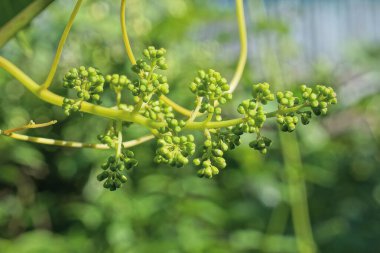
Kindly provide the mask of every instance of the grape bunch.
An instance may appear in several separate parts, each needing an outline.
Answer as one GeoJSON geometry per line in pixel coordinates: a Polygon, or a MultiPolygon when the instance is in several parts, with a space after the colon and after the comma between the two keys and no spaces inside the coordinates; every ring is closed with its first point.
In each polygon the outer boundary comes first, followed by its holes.
{"type": "Polygon", "coordinates": [[[65,75],[63,79],[63,88],[73,89],[76,93],[78,99],[77,100],[65,98],[62,106],[64,110],[66,115],[70,115],[71,112],[75,112],[79,110],[81,105],[81,101],[87,101],[92,103],[101,104],[100,96],[103,91],[104,87],[105,79],[103,75],[96,68],[80,66],[79,68],[73,68],[68,72],[65,75]]]}
{"type": "Polygon", "coordinates": [[[154,158],[155,162],[169,165],[175,167],[183,167],[193,160],[194,165],[198,167],[198,177],[211,178],[227,167],[226,152],[241,145],[241,138],[244,134],[253,135],[253,140],[249,141],[249,146],[263,154],[267,153],[273,141],[263,135],[263,128],[269,118],[275,118],[280,130],[287,132],[295,131],[299,121],[306,126],[313,116],[326,115],[329,106],[337,103],[336,94],[332,88],[321,85],[312,88],[302,84],[299,96],[291,91],[280,91],[275,94],[268,83],[259,83],[251,86],[251,97],[242,101],[237,107],[237,118],[229,120],[222,120],[222,106],[232,99],[228,82],[219,72],[211,69],[206,71],[200,70],[194,80],[189,86],[190,90],[195,96],[195,106],[190,115],[182,116],[177,114],[174,107],[160,98],[169,93],[168,79],[161,73],[168,68],[165,58],[166,49],[157,49],[151,46],[144,50],[142,59],[138,59],[131,69],[135,76],[129,77],[124,74],[110,74],[103,76],[98,69],[91,67],[72,68],[63,78],[63,86],[76,92],[77,98],[64,98],[62,106],[66,114],[81,110],[81,105],[84,101],[96,104],[100,103],[103,90],[109,88],[116,95],[116,104],[113,108],[117,109],[119,115],[128,114],[130,120],[122,120],[117,118],[112,118],[104,134],[98,136],[99,141],[116,152],[109,156],[106,162],[101,166],[102,170],[97,177],[99,181],[104,181],[103,186],[110,190],[117,190],[126,180],[125,171],[135,168],[138,163],[132,151],[124,147],[126,128],[135,123],[135,118],[140,116],[140,124],[147,126],[157,139],[157,146],[154,158]],[[205,136],[203,140],[196,140],[194,136],[184,131],[201,130],[205,136]],[[266,106],[271,103],[275,103],[276,111],[268,112],[266,106]],[[197,151],[197,142],[203,143],[202,147],[197,151]]]}

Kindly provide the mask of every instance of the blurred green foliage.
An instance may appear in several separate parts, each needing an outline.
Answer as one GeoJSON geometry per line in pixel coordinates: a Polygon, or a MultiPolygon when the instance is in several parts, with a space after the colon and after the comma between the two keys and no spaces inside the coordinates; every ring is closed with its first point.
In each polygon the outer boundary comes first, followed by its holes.
{"type": "MultiPolygon", "coordinates": [[[[155,142],[149,142],[133,148],[141,165],[130,174],[126,187],[118,192],[107,192],[95,179],[100,163],[109,155],[109,151],[84,150],[50,147],[16,141],[2,136],[0,143],[0,252],[179,252],[297,252],[288,199],[282,151],[277,130],[274,124],[266,132],[274,141],[272,148],[265,157],[244,145],[228,153],[228,168],[213,180],[197,179],[191,166],[175,169],[153,163],[155,142]]],[[[286,22],[260,16],[258,23],[253,18],[256,1],[247,2],[248,32],[254,34],[251,44],[274,36],[280,49],[278,54],[269,42],[262,52],[253,52],[254,58],[249,63],[231,106],[222,110],[228,115],[238,115],[234,108],[250,91],[251,84],[267,80],[277,87],[306,82],[312,84],[322,82],[335,85],[345,97],[339,97],[340,107],[322,120],[303,128],[297,133],[307,185],[310,216],[314,236],[320,252],[376,252],[379,247],[380,225],[380,155],[379,148],[380,126],[379,92],[362,92],[365,96],[355,96],[365,79],[357,79],[356,70],[361,70],[359,77],[372,73],[380,63],[374,52],[379,52],[379,47],[370,46],[352,50],[345,60],[345,68],[337,72],[326,64],[317,62],[303,78],[292,78],[297,70],[287,63],[297,52],[286,22]],[[259,62],[255,55],[265,55],[265,62],[259,62]]],[[[167,48],[168,54],[168,76],[171,86],[171,97],[182,105],[190,107],[194,101],[187,86],[200,68],[214,68],[230,79],[233,73],[238,54],[238,38],[233,2],[204,1],[166,0],[161,1],[129,0],[127,4],[127,23],[135,55],[148,45],[167,48]]],[[[87,0],[80,12],[67,42],[53,87],[56,92],[63,92],[59,85],[65,72],[74,65],[96,66],[104,72],[132,73],[122,43],[118,13],[119,4],[114,1],[87,0]]],[[[0,83],[3,91],[0,97],[0,129],[22,125],[32,119],[38,123],[56,119],[60,122],[54,127],[30,130],[29,135],[95,142],[97,133],[103,130],[107,121],[88,115],[77,115],[67,120],[61,109],[46,104],[30,94],[4,71],[0,70],[0,83]]],[[[29,26],[0,50],[0,54],[10,59],[37,81],[42,81],[47,73],[57,44],[72,7],[67,1],[56,1],[29,26]]],[[[126,135],[132,139],[147,132],[135,125],[126,135]]],[[[380,79],[379,75],[371,75],[371,80],[378,84],[380,79]]],[[[246,145],[252,140],[247,136],[242,140],[246,145]]]]}
{"type": "Polygon", "coordinates": [[[30,4],[30,1],[26,0],[21,0],[16,3],[16,2],[9,0],[4,0],[0,2],[0,9],[2,10],[2,14],[0,17],[0,26],[3,26],[6,22],[10,20],[15,16],[22,10],[30,4]]]}

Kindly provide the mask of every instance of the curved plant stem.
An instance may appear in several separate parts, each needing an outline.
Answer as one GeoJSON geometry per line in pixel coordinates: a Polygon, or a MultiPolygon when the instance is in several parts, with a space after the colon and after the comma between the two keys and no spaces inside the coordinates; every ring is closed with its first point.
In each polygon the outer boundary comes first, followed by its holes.
{"type": "Polygon", "coordinates": [[[136,64],[136,61],[131,47],[127,32],[125,18],[126,0],[121,0],[120,19],[122,31],[122,35],[125,47],[128,57],[130,61],[133,65],[136,64]]]}
{"type": "Polygon", "coordinates": [[[244,12],[243,0],[236,0],[236,13],[238,21],[239,34],[240,42],[240,53],[237,67],[234,75],[230,83],[230,92],[232,93],[237,87],[242,76],[245,66],[247,59],[247,36],[244,12]]]}
{"type": "MultiPolygon", "coordinates": [[[[118,109],[103,107],[105,106],[96,105],[83,101],[81,105],[80,111],[99,116],[112,119],[133,122],[154,129],[165,126],[166,123],[162,122],[157,122],[147,118],[139,114],[134,113],[118,109]]],[[[41,89],[41,87],[28,76],[13,64],[4,58],[0,56],[0,68],[2,68],[18,80],[25,87],[32,93],[42,100],[54,105],[61,106],[64,98],[46,89],[41,89]]],[[[189,129],[220,128],[232,126],[243,122],[243,118],[232,119],[223,121],[197,122],[189,122],[183,129],[189,129]]],[[[295,112],[309,105],[303,104],[282,110],[278,110],[271,112],[265,114],[267,118],[275,117],[279,113],[285,113],[295,112]]]]}
{"type": "MultiPolygon", "coordinates": [[[[31,92],[42,100],[51,104],[59,106],[62,106],[63,100],[64,98],[46,89],[41,89],[41,86],[40,86],[28,76],[19,69],[13,64],[4,58],[0,56],[0,68],[2,68],[12,75],[19,81],[31,92]]],[[[92,104],[87,102],[82,101],[80,111],[112,119],[120,119],[120,120],[133,122],[150,127],[156,128],[162,126],[162,123],[155,122],[142,116],[138,114],[133,114],[129,112],[121,110],[114,109],[92,104]]]]}
{"type": "Polygon", "coordinates": [[[78,0],[72,12],[68,22],[64,30],[60,40],[58,46],[54,59],[47,77],[45,81],[42,85],[41,88],[48,89],[51,84],[56,72],[60,58],[62,54],[63,48],[71,28],[73,24],[75,18],[83,1],[84,0],[78,0]]]}
{"type": "MultiPolygon", "coordinates": [[[[126,0],[121,0],[121,2],[120,19],[122,32],[123,40],[128,57],[130,61],[133,65],[136,64],[136,60],[133,53],[128,36],[125,19],[125,12],[126,0]]],[[[173,109],[182,114],[189,117],[191,116],[191,111],[179,105],[167,97],[163,95],[161,95],[159,99],[173,108],[173,109]]]]}
{"type": "MultiPolygon", "coordinates": [[[[107,150],[111,148],[107,145],[105,144],[85,143],[72,141],[58,140],[48,138],[34,137],[21,134],[11,133],[9,134],[3,134],[1,135],[5,136],[18,140],[30,142],[47,145],[66,147],[73,148],[89,148],[103,150],[107,150]]],[[[122,143],[123,147],[127,148],[135,146],[150,140],[154,138],[154,136],[152,135],[148,135],[136,139],[124,142],[122,143]]]]}
{"type": "MultiPolygon", "coordinates": [[[[83,0],[78,0],[71,16],[62,36],[51,68],[47,78],[43,85],[41,87],[28,76],[6,59],[0,56],[0,67],[2,68],[12,75],[18,80],[30,91],[38,97],[43,100],[54,105],[61,106],[64,98],[47,90],[50,85],[56,71],[57,67],[62,51],[64,43],[72,26],[75,17],[83,0]]],[[[162,126],[166,123],[159,122],[155,122],[140,115],[120,110],[100,106],[85,102],[81,103],[81,111],[100,116],[117,120],[130,121],[152,128],[157,128],[162,126]]],[[[236,119],[218,122],[207,122],[206,124],[203,122],[189,122],[185,128],[190,129],[217,128],[230,126],[242,122],[243,118],[238,118],[236,119]]],[[[130,59],[133,64],[135,62],[128,38],[125,23],[125,0],[122,0],[121,18],[124,42],[130,59]]],[[[242,39],[245,33],[245,26],[243,12],[242,0],[236,0],[239,27],[244,30],[241,34],[240,38],[242,39]]],[[[180,106],[166,97],[160,97],[164,102],[173,107],[173,109],[187,116],[192,117],[192,112],[180,106]]],[[[275,116],[276,111],[268,114],[268,116],[275,116]]],[[[238,73],[241,68],[242,63],[238,67],[238,73]]],[[[246,62],[241,60],[238,62],[246,62]]],[[[195,113],[195,117],[199,115],[195,113]]],[[[240,76],[238,74],[234,76],[240,76]]]]}
{"type": "MultiPolygon", "coordinates": [[[[230,92],[233,92],[236,88],[240,80],[246,63],[247,57],[247,37],[245,21],[244,14],[243,0],[236,0],[236,7],[238,22],[240,43],[241,47],[240,50],[240,54],[238,64],[234,75],[232,80],[230,84],[230,92]]],[[[127,53],[129,59],[132,64],[136,64],[136,62],[130,43],[128,36],[125,20],[125,12],[126,0],[121,0],[121,6],[120,17],[123,39],[124,43],[127,53]]],[[[170,106],[176,111],[184,115],[184,116],[191,117],[193,111],[187,109],[179,105],[165,95],[161,95],[160,100],[170,106]]],[[[204,114],[199,113],[194,116],[197,117],[204,114]]]]}
{"type": "Polygon", "coordinates": [[[34,0],[36,1],[31,1],[31,3],[23,10],[12,19],[5,24],[5,25],[1,27],[0,32],[0,48],[20,30],[26,25],[36,16],[50,4],[54,0],[34,0]]]}
{"type": "Polygon", "coordinates": [[[192,111],[187,109],[184,107],[180,105],[179,105],[172,100],[166,96],[165,95],[161,95],[160,98],[160,100],[170,106],[176,111],[185,116],[190,117],[192,112],[192,111]]]}

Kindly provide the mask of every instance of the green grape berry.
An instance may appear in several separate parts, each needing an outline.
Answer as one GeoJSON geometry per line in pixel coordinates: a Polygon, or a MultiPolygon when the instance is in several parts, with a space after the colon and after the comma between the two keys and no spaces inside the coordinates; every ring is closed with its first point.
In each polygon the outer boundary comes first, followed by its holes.
{"type": "Polygon", "coordinates": [[[243,132],[249,133],[253,133],[259,131],[259,130],[263,125],[266,120],[266,117],[263,106],[257,101],[254,99],[248,99],[246,100],[245,100],[239,105],[237,109],[238,113],[244,115],[244,122],[239,125],[243,132]]]}
{"type": "Polygon", "coordinates": [[[76,112],[80,110],[81,106],[81,101],[79,101],[67,98],[65,98],[63,99],[62,108],[64,109],[64,113],[68,116],[73,112],[76,112]]]}
{"type": "Polygon", "coordinates": [[[121,91],[123,88],[128,87],[131,83],[132,82],[128,79],[126,75],[113,74],[111,75],[106,75],[105,79],[105,83],[109,84],[112,89],[117,92],[121,91]]]}
{"type": "Polygon", "coordinates": [[[103,87],[105,82],[103,75],[96,69],[92,67],[88,67],[80,66],[82,67],[72,69],[66,73],[63,79],[63,87],[73,89],[77,92],[77,97],[82,100],[100,104],[100,95],[103,91],[103,87]]]}
{"type": "Polygon", "coordinates": [[[156,151],[156,155],[154,159],[155,163],[163,163],[168,164],[174,167],[182,167],[189,163],[188,157],[194,154],[196,146],[194,142],[194,138],[192,135],[182,136],[174,136],[166,135],[162,138],[158,139],[157,143],[158,147],[156,151]]]}
{"type": "Polygon", "coordinates": [[[293,113],[291,113],[284,116],[285,115],[277,115],[277,123],[281,126],[281,130],[285,132],[290,132],[294,131],[298,122],[298,117],[293,113]]]}
{"type": "Polygon", "coordinates": [[[102,74],[96,69],[92,67],[87,67],[82,66],[78,68],[73,68],[64,75],[63,82],[63,87],[75,90],[78,98],[74,100],[74,99],[65,98],[63,101],[62,106],[66,115],[70,115],[72,112],[76,112],[80,110],[82,101],[87,101],[92,103],[101,104],[101,99],[100,95],[103,91],[103,88],[105,80],[102,74]]]}
{"type": "Polygon", "coordinates": [[[106,162],[102,164],[101,168],[104,170],[97,175],[98,181],[105,181],[103,187],[112,191],[113,191],[121,187],[121,185],[127,181],[127,177],[122,173],[124,170],[128,170],[133,168],[137,166],[138,162],[134,157],[134,153],[132,151],[124,149],[120,155],[118,156],[113,155],[108,158],[106,162]]]}
{"type": "Polygon", "coordinates": [[[302,85],[301,88],[302,96],[306,104],[310,105],[310,106],[314,114],[318,116],[327,114],[329,104],[330,105],[332,105],[337,103],[337,99],[335,91],[330,87],[325,86],[321,85],[317,85],[314,89],[310,88],[305,85],[302,85]]]}
{"type": "Polygon", "coordinates": [[[267,148],[271,146],[272,142],[269,138],[262,136],[258,136],[257,139],[249,143],[249,146],[254,149],[259,151],[263,154],[266,154],[267,152],[267,148]]]}
{"type": "Polygon", "coordinates": [[[222,77],[220,73],[214,70],[210,69],[207,72],[202,70],[198,72],[198,75],[190,85],[189,87],[191,91],[197,96],[203,98],[200,109],[201,113],[205,112],[212,113],[217,110],[218,119],[222,119],[220,117],[221,111],[220,107],[216,106],[216,102],[223,104],[227,103],[228,101],[232,99],[232,95],[233,94],[229,93],[230,87],[228,84],[226,79],[222,77]]]}
{"type": "Polygon", "coordinates": [[[233,149],[240,144],[240,135],[233,134],[233,128],[229,128],[223,131],[212,129],[204,142],[202,153],[201,157],[197,158],[193,160],[194,165],[201,166],[197,173],[199,177],[211,178],[215,175],[219,174],[220,170],[225,168],[227,165],[224,155],[229,149],[233,149]]]}
{"type": "Polygon", "coordinates": [[[258,84],[254,84],[252,87],[252,95],[258,103],[259,102],[260,102],[265,105],[266,104],[269,102],[274,100],[274,95],[270,90],[270,85],[267,83],[260,83],[258,84]]]}

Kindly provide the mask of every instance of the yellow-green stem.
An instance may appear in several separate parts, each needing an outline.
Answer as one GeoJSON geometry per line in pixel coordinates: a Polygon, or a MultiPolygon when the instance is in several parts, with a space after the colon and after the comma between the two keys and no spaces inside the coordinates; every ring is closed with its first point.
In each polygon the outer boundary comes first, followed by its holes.
{"type": "Polygon", "coordinates": [[[48,89],[51,84],[56,72],[63,49],[64,45],[69,34],[71,28],[73,24],[75,18],[83,1],[84,0],[78,0],[73,10],[68,22],[66,26],[59,42],[55,56],[49,72],[47,77],[45,81],[42,85],[42,88],[47,89],[48,89]]]}
{"type": "MultiPolygon", "coordinates": [[[[0,68],[2,68],[9,73],[19,81],[31,92],[39,98],[44,101],[57,106],[62,106],[63,101],[64,97],[58,95],[50,91],[42,88],[28,76],[10,62],[4,58],[0,56],[0,68]]],[[[107,118],[133,122],[149,127],[155,128],[159,127],[164,124],[162,123],[155,122],[140,115],[121,110],[118,110],[101,106],[92,104],[87,102],[83,102],[82,101],[80,111],[96,115],[107,118]]]]}
{"type": "Polygon", "coordinates": [[[240,45],[240,53],[238,62],[236,70],[232,79],[230,82],[230,92],[232,93],[237,87],[242,76],[245,66],[247,59],[247,36],[244,12],[243,0],[236,0],[236,12],[238,24],[239,31],[240,45]]]}
{"type": "MultiPolygon", "coordinates": [[[[165,126],[166,123],[162,122],[156,122],[141,115],[118,109],[103,107],[105,106],[96,105],[83,101],[81,105],[80,111],[91,114],[111,119],[132,122],[151,128],[157,128],[165,126]]],[[[6,59],[0,56],[0,68],[2,68],[14,77],[30,91],[40,99],[53,105],[62,106],[64,97],[58,95],[48,90],[43,89],[28,76],[6,59]]],[[[189,122],[183,129],[189,129],[220,128],[232,126],[243,122],[244,118],[237,118],[223,121],[197,122],[189,122]]],[[[266,114],[267,118],[274,117],[279,113],[284,113],[295,112],[307,105],[300,105],[290,108],[270,112],[266,114]]]]}
{"type": "MultiPolygon", "coordinates": [[[[34,137],[21,134],[12,133],[10,134],[3,134],[1,135],[5,136],[18,140],[47,145],[66,147],[73,148],[90,148],[102,150],[107,150],[111,148],[108,145],[104,144],[98,144],[86,143],[71,141],[60,140],[38,137],[34,137]]],[[[123,147],[127,148],[135,146],[150,140],[154,138],[154,136],[152,135],[148,135],[133,140],[127,141],[123,143],[123,147]]]]}
{"type": "MultiPolygon", "coordinates": [[[[238,22],[240,43],[241,47],[240,50],[240,54],[237,67],[234,75],[230,84],[230,91],[233,92],[236,88],[240,80],[246,63],[247,57],[247,37],[245,21],[244,14],[243,0],[236,0],[236,11],[238,22]]],[[[130,43],[128,36],[125,20],[125,12],[126,0],[121,0],[120,20],[121,24],[122,32],[123,39],[127,54],[129,59],[132,64],[136,64],[136,62],[130,43]]],[[[191,117],[192,111],[185,108],[179,105],[164,95],[160,95],[160,100],[170,106],[176,111],[187,117],[191,117]]],[[[195,115],[195,118],[204,114],[200,113],[195,115]]]]}
{"type": "MultiPolygon", "coordinates": [[[[123,40],[124,44],[128,57],[130,61],[133,65],[136,64],[136,60],[131,47],[130,42],[127,31],[125,19],[126,0],[121,0],[120,18],[122,33],[123,40]]],[[[174,110],[186,116],[190,117],[191,113],[191,111],[179,105],[164,95],[160,95],[160,100],[172,107],[174,110]]]]}
{"type": "Polygon", "coordinates": [[[133,53],[130,43],[127,31],[125,18],[126,0],[121,0],[120,19],[121,26],[122,30],[122,36],[127,54],[130,61],[133,65],[136,64],[136,60],[133,53]]]}
{"type": "MultiPolygon", "coordinates": [[[[116,150],[116,158],[117,158],[121,155],[123,138],[122,131],[122,120],[117,120],[116,123],[116,129],[118,137],[117,141],[116,150]]],[[[120,109],[121,99],[121,92],[119,89],[116,93],[116,105],[118,109],[120,109]]]]}
{"type": "Polygon", "coordinates": [[[117,158],[121,155],[123,138],[122,131],[122,121],[118,120],[116,122],[116,129],[118,136],[116,148],[116,156],[117,158]]]}

